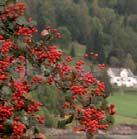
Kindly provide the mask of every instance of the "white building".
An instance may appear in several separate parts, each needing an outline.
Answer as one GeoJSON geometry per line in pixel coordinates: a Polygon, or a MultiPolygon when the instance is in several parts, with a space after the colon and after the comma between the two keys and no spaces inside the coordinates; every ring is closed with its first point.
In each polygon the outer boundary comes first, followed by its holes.
{"type": "Polygon", "coordinates": [[[120,87],[121,86],[132,87],[136,87],[137,85],[137,78],[132,72],[130,69],[120,68],[109,68],[108,71],[107,71],[110,78],[110,83],[114,85],[116,85],[120,87]]]}

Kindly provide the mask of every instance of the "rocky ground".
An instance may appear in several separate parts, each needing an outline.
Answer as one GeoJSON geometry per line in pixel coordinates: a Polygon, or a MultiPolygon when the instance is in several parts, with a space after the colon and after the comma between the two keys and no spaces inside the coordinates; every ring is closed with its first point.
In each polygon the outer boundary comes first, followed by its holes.
{"type": "Polygon", "coordinates": [[[115,126],[109,133],[109,134],[116,135],[135,135],[136,134],[137,136],[137,125],[132,125],[124,124],[120,124],[122,125],[115,126]]]}
{"type": "MultiPolygon", "coordinates": [[[[122,125],[115,126],[112,130],[107,133],[105,133],[101,131],[100,131],[98,136],[96,136],[96,139],[133,139],[137,139],[137,125],[133,125],[121,124],[122,125]],[[133,137],[134,135],[134,138],[133,137]]],[[[44,127],[43,131],[46,135],[48,139],[86,139],[86,138],[85,134],[81,132],[82,133],[75,133],[73,130],[69,129],[65,130],[52,128],[47,128],[45,129],[44,127]]]]}

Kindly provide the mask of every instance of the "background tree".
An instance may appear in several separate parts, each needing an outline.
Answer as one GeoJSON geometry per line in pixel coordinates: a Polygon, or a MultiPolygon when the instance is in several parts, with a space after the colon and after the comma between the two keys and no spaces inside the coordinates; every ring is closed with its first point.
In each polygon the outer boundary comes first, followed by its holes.
{"type": "Polygon", "coordinates": [[[127,56],[125,60],[125,68],[129,68],[130,69],[134,72],[136,71],[136,66],[134,61],[131,55],[129,54],[127,54],[127,56]]]}
{"type": "MultiPolygon", "coordinates": [[[[91,35],[89,39],[88,40],[86,51],[86,53],[90,55],[92,51],[93,52],[96,53],[99,55],[97,60],[98,60],[99,63],[103,63],[105,60],[105,55],[103,47],[103,42],[102,38],[103,40],[102,34],[103,36],[102,27],[102,26],[99,19],[97,18],[93,18],[92,21],[92,27],[93,27],[91,31],[91,35]]],[[[91,58],[90,56],[89,58],[91,58]]]]}
{"type": "MultiPolygon", "coordinates": [[[[108,57],[109,53],[117,48],[125,50],[132,55],[134,61],[137,62],[137,55],[134,50],[136,49],[136,42],[137,28],[136,24],[137,18],[137,12],[136,7],[137,3],[136,0],[100,0],[102,1],[96,0],[89,0],[85,1],[79,0],[61,0],[63,1],[45,0],[47,1],[41,0],[38,1],[34,0],[26,0],[27,3],[30,10],[29,10],[32,14],[33,18],[37,21],[37,25],[40,30],[47,25],[52,25],[56,27],[56,28],[65,27],[68,29],[72,37],[72,41],[76,42],[81,43],[87,47],[86,49],[91,50],[93,47],[93,43],[91,39],[95,38],[97,34],[93,33],[97,28],[95,24],[99,25],[98,31],[101,36],[98,35],[99,42],[94,44],[94,48],[98,47],[97,46],[101,48],[99,53],[108,57]]],[[[61,42],[64,43],[66,42],[61,42]]]]}
{"type": "Polygon", "coordinates": [[[72,45],[70,53],[71,56],[74,57],[76,56],[76,51],[74,46],[72,45]]]}
{"type": "Polygon", "coordinates": [[[60,27],[58,28],[60,32],[62,35],[62,39],[61,39],[58,41],[56,42],[60,44],[58,45],[60,45],[62,49],[66,49],[69,50],[69,48],[71,45],[72,41],[72,37],[71,32],[66,28],[68,27],[60,27]]]}

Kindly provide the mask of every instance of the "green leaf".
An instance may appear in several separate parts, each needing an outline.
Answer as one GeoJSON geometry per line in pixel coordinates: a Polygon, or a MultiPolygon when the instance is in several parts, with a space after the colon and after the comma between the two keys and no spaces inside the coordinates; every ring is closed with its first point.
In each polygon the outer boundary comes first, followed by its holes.
{"type": "Polygon", "coordinates": [[[31,26],[36,26],[37,24],[37,22],[33,20],[33,22],[32,20],[29,24],[29,26],[33,27],[31,26]]]}
{"type": "Polygon", "coordinates": [[[35,135],[36,133],[40,133],[40,129],[37,125],[34,130],[35,135]]]}
{"type": "Polygon", "coordinates": [[[13,124],[13,119],[8,119],[7,121],[6,119],[5,126],[12,126],[13,124]]]}
{"type": "Polygon", "coordinates": [[[9,119],[5,121],[4,126],[6,130],[4,131],[5,133],[3,134],[10,135],[11,135],[13,126],[13,119],[9,119]]]}
{"type": "Polygon", "coordinates": [[[8,3],[15,3],[17,1],[15,0],[8,0],[8,3]]]}
{"type": "Polygon", "coordinates": [[[27,23],[26,19],[24,17],[20,16],[17,20],[16,23],[19,25],[26,25],[27,23]]]}

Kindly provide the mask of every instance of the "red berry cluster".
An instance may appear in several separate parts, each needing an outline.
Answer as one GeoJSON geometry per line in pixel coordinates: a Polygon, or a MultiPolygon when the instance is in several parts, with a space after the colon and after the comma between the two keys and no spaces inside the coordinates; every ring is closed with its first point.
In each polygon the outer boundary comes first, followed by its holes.
{"type": "Polygon", "coordinates": [[[86,83],[93,84],[96,82],[96,78],[89,72],[86,72],[83,77],[83,79],[86,83]]]}
{"type": "Polygon", "coordinates": [[[37,30],[35,27],[27,27],[19,26],[17,32],[16,30],[15,35],[29,36],[30,36],[34,33],[38,31],[37,30]]]}
{"type": "Polygon", "coordinates": [[[62,36],[60,32],[58,32],[60,31],[49,26],[47,28],[46,26],[46,31],[47,29],[48,33],[52,35],[51,38],[51,39],[55,39],[55,38],[59,39],[63,37],[62,36]]]}
{"type": "Polygon", "coordinates": [[[5,106],[0,106],[0,124],[6,120],[7,119],[13,116],[13,107],[5,106]]]}
{"type": "Polygon", "coordinates": [[[109,107],[109,113],[110,115],[114,115],[116,112],[115,105],[113,104],[112,103],[109,107]]]}
{"type": "Polygon", "coordinates": [[[101,123],[105,118],[105,112],[103,110],[99,110],[95,108],[88,108],[84,111],[84,115],[81,121],[82,125],[84,126],[84,130],[88,130],[88,132],[90,132],[94,134],[99,130],[97,129],[103,129],[103,130],[108,128],[110,126],[107,124],[101,124],[101,123]]]}
{"type": "Polygon", "coordinates": [[[33,101],[30,105],[28,105],[26,109],[27,113],[33,115],[34,112],[38,112],[40,109],[42,105],[40,102],[33,101]]]}
{"type": "Polygon", "coordinates": [[[1,83],[8,79],[8,73],[0,72],[1,76],[0,77],[0,83],[1,83]]]}
{"type": "Polygon", "coordinates": [[[35,76],[32,78],[32,82],[33,84],[40,83],[38,84],[42,83],[43,79],[43,77],[41,76],[37,76],[39,75],[35,76]]]}
{"type": "Polygon", "coordinates": [[[105,69],[106,67],[106,65],[104,64],[100,64],[98,65],[100,69],[105,69]]]}
{"type": "Polygon", "coordinates": [[[41,116],[37,117],[37,120],[40,124],[44,124],[45,122],[45,117],[44,116],[41,116]]]}
{"type": "Polygon", "coordinates": [[[105,91],[105,86],[104,82],[98,82],[98,88],[96,90],[96,95],[98,96],[102,95],[100,94],[105,91]]]}
{"type": "Polygon", "coordinates": [[[0,41],[4,40],[3,39],[3,36],[1,34],[0,36],[0,41]]]}
{"type": "Polygon", "coordinates": [[[61,58],[62,54],[62,51],[58,50],[57,50],[56,46],[52,46],[48,49],[50,50],[45,54],[45,58],[48,59],[49,64],[50,63],[55,63],[53,64],[57,63],[57,61],[61,58]]]}
{"type": "Polygon", "coordinates": [[[50,64],[54,64],[57,63],[58,59],[59,61],[62,55],[62,51],[58,50],[57,50],[56,46],[50,46],[48,50],[47,48],[46,51],[44,51],[40,48],[36,49],[38,48],[32,49],[31,50],[32,55],[38,56],[37,57],[38,61],[42,61],[46,59],[47,59],[50,64]]]}
{"type": "Polygon", "coordinates": [[[15,3],[17,4],[12,5],[14,4],[9,4],[7,5],[5,10],[3,11],[5,12],[1,11],[0,12],[0,19],[6,21],[4,20],[13,19],[17,19],[19,16],[24,15],[26,9],[26,5],[23,3],[15,3]]]}
{"type": "Polygon", "coordinates": [[[10,50],[12,46],[12,41],[9,39],[5,41],[2,46],[1,51],[1,52],[3,55],[10,51],[10,50]]]}
{"type": "Polygon", "coordinates": [[[73,93],[73,95],[83,95],[87,92],[85,87],[84,87],[80,85],[78,86],[79,85],[75,86],[72,86],[71,89],[73,93]]]}
{"type": "Polygon", "coordinates": [[[9,56],[5,56],[4,59],[0,59],[0,70],[1,72],[5,72],[13,63],[14,65],[14,61],[13,57],[9,56]]]}
{"type": "Polygon", "coordinates": [[[18,121],[15,121],[14,119],[13,125],[13,129],[14,135],[16,135],[20,136],[24,133],[26,128],[25,125],[18,121]]]}
{"type": "Polygon", "coordinates": [[[30,85],[25,81],[15,81],[11,82],[11,84],[12,88],[16,91],[14,92],[18,92],[21,96],[25,94],[26,92],[27,94],[30,90],[30,85]]]}
{"type": "MultiPolygon", "coordinates": [[[[68,109],[68,111],[72,111],[76,112],[74,115],[76,119],[78,119],[84,128],[84,130],[92,133],[96,133],[100,129],[108,129],[109,124],[105,121],[107,114],[112,115],[115,113],[115,109],[114,105],[108,106],[106,112],[102,102],[101,104],[99,100],[105,100],[105,96],[104,93],[105,87],[104,83],[99,81],[95,78],[91,72],[86,72],[84,69],[84,61],[80,60],[73,66],[71,66],[72,57],[68,56],[66,57],[61,50],[58,50],[56,46],[52,45],[49,41],[52,41],[57,38],[61,38],[61,35],[58,30],[50,27],[48,27],[41,33],[42,37],[41,41],[37,43],[34,42],[32,36],[37,30],[35,27],[22,25],[18,25],[12,21],[17,21],[18,17],[24,15],[26,7],[24,3],[14,3],[6,6],[4,11],[0,11],[0,18],[3,23],[6,22],[13,25],[13,33],[7,35],[8,26],[5,31],[1,28],[6,33],[0,36],[0,92],[1,90],[0,99],[0,133],[4,134],[7,133],[7,129],[4,123],[11,119],[11,132],[10,136],[22,136],[27,130],[32,125],[27,121],[30,117],[36,121],[34,122],[45,123],[45,118],[37,113],[43,105],[32,98],[34,96],[29,93],[37,93],[38,88],[39,84],[46,85],[55,85],[59,90],[61,96],[64,100],[61,102],[64,109],[68,109]],[[97,103],[98,104],[102,105],[98,108],[96,108],[97,103]],[[94,104],[94,107],[88,107],[94,104]],[[23,117],[26,121],[21,120],[23,117]],[[21,39],[19,38],[23,38],[23,42],[21,39]],[[20,44],[18,41],[22,41],[20,44]],[[106,124],[101,124],[104,122],[106,124]]],[[[92,55],[95,57],[99,56],[93,53],[92,55]]],[[[100,65],[101,69],[105,66],[100,65]]]]}

